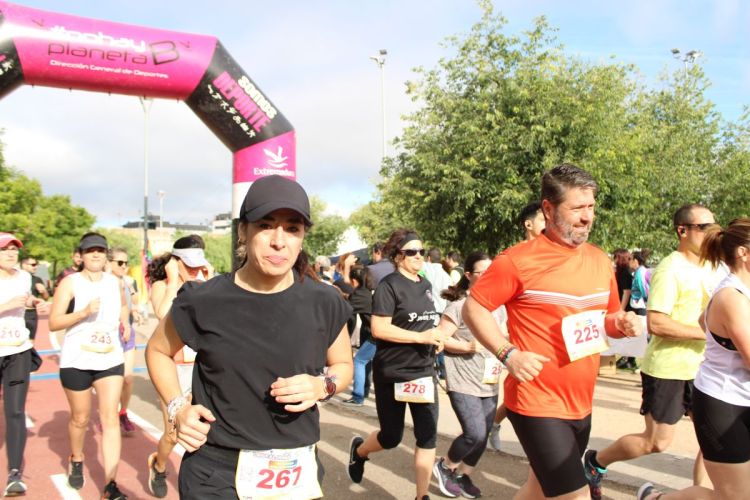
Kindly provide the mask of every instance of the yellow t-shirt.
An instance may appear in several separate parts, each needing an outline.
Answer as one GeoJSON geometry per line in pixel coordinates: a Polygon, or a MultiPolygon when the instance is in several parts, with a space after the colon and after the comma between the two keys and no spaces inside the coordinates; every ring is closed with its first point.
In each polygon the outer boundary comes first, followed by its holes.
{"type": "MultiPolygon", "coordinates": [[[[698,320],[718,282],[720,274],[712,270],[708,263],[702,266],[691,263],[680,253],[675,251],[663,259],[652,274],[647,310],[668,314],[675,321],[691,326],[699,326],[698,320]]],[[[677,340],[651,335],[641,369],[645,373],[656,378],[679,380],[693,380],[702,361],[705,347],[705,340],[677,340]]]]}

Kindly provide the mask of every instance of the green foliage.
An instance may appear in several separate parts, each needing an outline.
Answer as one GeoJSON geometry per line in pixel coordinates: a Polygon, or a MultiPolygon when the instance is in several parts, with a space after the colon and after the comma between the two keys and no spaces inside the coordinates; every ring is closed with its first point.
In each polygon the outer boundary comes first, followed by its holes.
{"type": "Polygon", "coordinates": [[[231,234],[223,235],[207,235],[203,237],[206,244],[205,254],[206,258],[214,268],[217,273],[226,273],[231,271],[232,262],[231,239],[231,234]]]}
{"type": "Polygon", "coordinates": [[[480,2],[486,12],[468,35],[447,39],[455,54],[440,60],[435,69],[416,68],[418,81],[409,83],[409,93],[421,107],[406,118],[408,124],[395,143],[400,153],[384,161],[378,199],[359,209],[351,218],[367,241],[385,238],[397,226],[415,227],[429,243],[447,249],[497,251],[518,241],[523,236],[516,218],[523,205],[539,197],[541,173],[562,162],[572,162],[591,172],[600,184],[596,221],[591,240],[606,249],[617,247],[648,247],[663,255],[677,243],[670,228],[672,212],[683,203],[705,202],[723,223],[737,215],[748,214],[750,191],[736,188],[750,180],[748,142],[749,122],[747,113],[739,124],[725,124],[703,92],[709,84],[697,64],[686,73],[681,68],[673,75],[664,75],[657,90],[642,87],[636,68],[612,61],[593,64],[565,54],[544,17],[536,20],[532,29],[518,37],[505,34],[506,19],[492,14],[490,2],[480,2]]]}
{"type": "Polygon", "coordinates": [[[131,266],[140,264],[140,253],[142,249],[142,238],[131,233],[127,233],[114,229],[97,228],[96,231],[106,237],[110,248],[121,248],[125,249],[128,257],[128,261],[131,266]]]}
{"type": "Polygon", "coordinates": [[[96,219],[83,208],[72,205],[69,197],[61,195],[44,196],[39,182],[3,165],[0,154],[0,230],[13,233],[24,242],[24,255],[31,255],[51,262],[55,273],[59,263],[63,267],[69,264],[71,253],[82,235],[90,229],[96,219]]]}
{"type": "Polygon", "coordinates": [[[312,257],[323,255],[333,255],[343,238],[344,233],[349,225],[348,220],[338,215],[325,215],[326,203],[317,196],[312,196],[310,200],[311,206],[311,215],[314,225],[306,236],[304,243],[304,250],[312,257]]]}

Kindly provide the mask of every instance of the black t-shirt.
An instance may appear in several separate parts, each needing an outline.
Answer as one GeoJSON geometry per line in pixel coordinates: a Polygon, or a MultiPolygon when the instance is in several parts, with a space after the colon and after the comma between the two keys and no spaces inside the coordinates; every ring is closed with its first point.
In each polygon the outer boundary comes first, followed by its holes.
{"type": "Polygon", "coordinates": [[[299,283],[297,274],[293,286],[277,293],[263,294],[247,291],[234,283],[234,273],[217,276],[199,286],[187,283],[172,304],[171,315],[179,336],[185,344],[197,351],[193,380],[193,403],[207,407],[217,419],[211,426],[207,440],[211,444],[232,448],[258,450],[277,448],[293,448],[313,444],[319,440],[319,415],[316,405],[301,413],[288,412],[269,395],[270,386],[277,378],[301,374],[319,375],[324,371],[327,351],[340,333],[351,313],[351,309],[334,288],[307,278],[299,283]]]}
{"type": "Polygon", "coordinates": [[[622,297],[625,290],[631,291],[633,281],[633,277],[628,268],[622,268],[617,270],[616,275],[616,279],[620,301],[622,300],[622,297]]]}
{"type": "Polygon", "coordinates": [[[353,309],[353,313],[360,316],[361,320],[360,331],[360,345],[366,341],[371,339],[371,319],[373,296],[371,291],[363,286],[354,290],[354,291],[349,297],[349,302],[353,309]]]}
{"type": "MultiPolygon", "coordinates": [[[[392,324],[403,329],[418,332],[426,331],[438,325],[440,316],[435,310],[430,282],[425,279],[415,282],[407,278],[399,272],[395,272],[382,279],[375,292],[372,315],[392,317],[392,324]]],[[[373,372],[376,382],[405,382],[434,374],[434,346],[425,344],[394,343],[377,339],[377,349],[373,364],[373,372]]]]}

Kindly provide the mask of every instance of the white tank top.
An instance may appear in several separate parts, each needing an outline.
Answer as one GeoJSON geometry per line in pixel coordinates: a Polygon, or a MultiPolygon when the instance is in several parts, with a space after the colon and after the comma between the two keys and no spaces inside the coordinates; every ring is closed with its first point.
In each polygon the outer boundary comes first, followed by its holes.
{"type": "MultiPolygon", "coordinates": [[[[750,407],[750,372],[738,351],[728,349],[717,342],[706,326],[706,346],[704,360],[700,366],[694,382],[695,387],[707,395],[733,405],[750,407]]],[[[719,285],[713,294],[724,288],[733,288],[737,290],[750,300],[750,290],[735,274],[729,274],[719,285]]],[[[708,313],[711,303],[710,301],[706,311],[708,313]]]]}
{"type": "MultiPolygon", "coordinates": [[[[0,313],[0,357],[8,356],[26,351],[33,346],[29,338],[29,332],[26,327],[24,318],[25,308],[22,304],[20,307],[0,313]]],[[[4,304],[16,297],[29,294],[31,283],[31,275],[24,270],[15,270],[14,275],[7,279],[0,280],[0,304],[4,304]]]]}
{"type": "Polygon", "coordinates": [[[73,280],[73,291],[75,302],[75,312],[84,310],[94,298],[100,298],[100,309],[96,315],[92,315],[69,328],[66,332],[60,360],[60,368],[75,368],[83,370],[105,370],[124,362],[122,347],[119,338],[119,328],[121,305],[120,286],[117,278],[110,274],[102,273],[102,280],[91,282],[81,273],[75,273],[66,278],[73,280]]]}

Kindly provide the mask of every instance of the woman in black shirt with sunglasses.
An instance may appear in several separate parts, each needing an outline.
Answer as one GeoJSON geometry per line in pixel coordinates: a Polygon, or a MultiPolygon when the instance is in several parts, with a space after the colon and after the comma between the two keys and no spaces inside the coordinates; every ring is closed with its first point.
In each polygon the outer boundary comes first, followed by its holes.
{"type": "Polygon", "coordinates": [[[443,348],[443,339],[437,327],[440,317],[434,307],[430,283],[418,275],[424,263],[424,249],[420,236],[414,230],[400,229],[392,234],[385,248],[385,252],[396,266],[396,271],[383,279],[375,291],[371,321],[372,335],[377,341],[377,351],[373,362],[376,402],[380,430],[372,432],[366,439],[355,435],[350,445],[349,477],[356,483],[361,482],[366,461],[371,453],[398,446],[403,436],[405,411],[408,402],[414,423],[414,432],[416,440],[415,459],[417,499],[427,499],[431,471],[435,458],[438,411],[434,368],[435,354],[443,348]]]}

